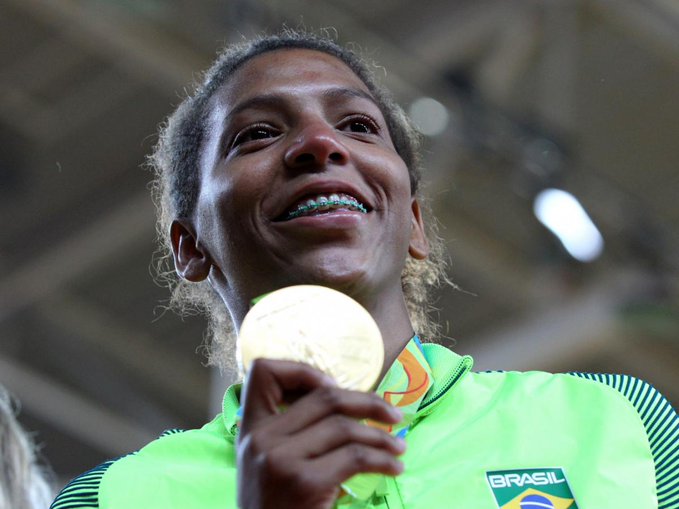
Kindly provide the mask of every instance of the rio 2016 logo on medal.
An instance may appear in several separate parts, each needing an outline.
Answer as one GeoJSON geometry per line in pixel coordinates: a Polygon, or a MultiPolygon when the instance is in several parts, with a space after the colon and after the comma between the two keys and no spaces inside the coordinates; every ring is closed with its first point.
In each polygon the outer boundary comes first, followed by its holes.
{"type": "Polygon", "coordinates": [[[493,471],[485,473],[487,480],[500,509],[579,509],[567,481],[562,468],[534,468],[532,469],[493,471]]]}

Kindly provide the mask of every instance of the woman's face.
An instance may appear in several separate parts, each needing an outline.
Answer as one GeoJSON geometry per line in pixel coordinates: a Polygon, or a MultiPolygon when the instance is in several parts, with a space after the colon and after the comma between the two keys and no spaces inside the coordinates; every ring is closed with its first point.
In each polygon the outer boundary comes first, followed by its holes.
{"type": "Polygon", "coordinates": [[[415,257],[425,257],[426,249],[418,205],[411,196],[408,169],[394,148],[382,113],[364,83],[339,59],[316,50],[288,49],[266,53],[247,61],[213,97],[207,132],[200,163],[201,189],[191,226],[198,250],[210,261],[210,279],[231,307],[232,299],[243,301],[290,284],[324,284],[359,298],[378,297],[380,293],[400,286],[400,276],[409,249],[415,257]]]}

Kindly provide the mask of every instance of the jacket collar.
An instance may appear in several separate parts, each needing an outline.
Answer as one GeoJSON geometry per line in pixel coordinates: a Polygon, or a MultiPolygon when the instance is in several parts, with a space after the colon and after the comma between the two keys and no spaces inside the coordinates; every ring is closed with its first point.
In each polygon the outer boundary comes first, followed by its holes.
{"type": "MultiPolygon", "coordinates": [[[[470,371],[473,365],[473,359],[469,355],[461,356],[440,345],[432,343],[425,343],[421,345],[426,361],[429,365],[433,378],[433,383],[419,407],[418,416],[423,416],[429,413],[434,409],[441,397],[457,385],[462,378],[470,371]]],[[[238,383],[231,386],[227,389],[223,399],[223,412],[222,417],[226,430],[227,438],[234,440],[238,433],[238,413],[240,406],[239,402],[242,384],[238,383]]]]}

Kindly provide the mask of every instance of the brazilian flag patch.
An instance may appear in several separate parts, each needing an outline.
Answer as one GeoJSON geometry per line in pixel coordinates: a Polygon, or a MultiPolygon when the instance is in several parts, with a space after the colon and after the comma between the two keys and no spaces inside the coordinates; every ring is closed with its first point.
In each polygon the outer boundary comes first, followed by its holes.
{"type": "Polygon", "coordinates": [[[491,471],[486,473],[487,480],[500,509],[579,509],[569,486],[562,468],[535,468],[531,469],[491,471]]]}

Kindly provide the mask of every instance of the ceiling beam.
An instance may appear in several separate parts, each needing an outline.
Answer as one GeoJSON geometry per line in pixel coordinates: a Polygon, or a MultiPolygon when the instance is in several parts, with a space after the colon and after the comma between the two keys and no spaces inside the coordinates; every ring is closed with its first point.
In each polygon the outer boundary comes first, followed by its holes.
{"type": "Polygon", "coordinates": [[[119,70],[109,68],[98,74],[89,76],[87,80],[72,89],[70,93],[45,109],[37,120],[42,140],[46,143],[54,144],[72,133],[79,128],[89,123],[98,117],[103,117],[106,112],[127,101],[140,90],[139,83],[135,80],[121,76],[119,70]]]}
{"type": "Polygon", "coordinates": [[[140,88],[138,82],[120,75],[120,71],[114,68],[108,67],[105,71],[89,76],[56,102],[26,111],[20,112],[18,121],[22,122],[28,133],[41,143],[49,145],[54,144],[68,136],[76,130],[96,118],[113,109],[117,105],[129,100],[140,88]]]}
{"type": "MultiPolygon", "coordinates": [[[[49,39],[26,54],[13,54],[14,61],[0,69],[0,116],[8,125],[37,142],[42,142],[44,134],[51,135],[52,133],[40,128],[35,120],[44,117],[48,106],[43,99],[39,99],[42,91],[49,88],[51,82],[62,77],[87,58],[87,54],[62,40],[49,39]]],[[[59,118],[62,122],[69,119],[69,115],[59,118]]]]}
{"type": "Polygon", "coordinates": [[[103,217],[92,221],[82,230],[64,239],[62,243],[53,246],[46,252],[28,261],[25,265],[7,273],[0,281],[0,321],[50,295],[69,281],[111,261],[139,245],[148,245],[153,236],[153,221],[154,213],[152,201],[146,192],[132,197],[126,202],[103,217]]]}
{"type": "Polygon", "coordinates": [[[679,359],[676,354],[676,347],[672,350],[664,349],[657,351],[646,342],[637,337],[632,338],[623,334],[618,348],[611,349],[606,356],[606,362],[620,366],[620,372],[631,373],[640,378],[650,382],[666,397],[675,403],[679,402],[679,388],[677,384],[677,373],[679,373],[679,359]]]}
{"type": "Polygon", "coordinates": [[[536,369],[549,370],[570,364],[576,366],[578,359],[586,358],[594,351],[598,351],[610,344],[611,339],[617,336],[619,321],[616,311],[625,300],[635,294],[639,279],[644,275],[619,273],[607,277],[559,301],[551,300],[549,308],[536,310],[533,315],[519,322],[481,336],[469,338],[467,342],[469,347],[467,352],[475,358],[475,370],[516,370],[523,371],[536,369]]]}
{"type": "Polygon", "coordinates": [[[419,30],[403,42],[404,50],[409,47],[414,55],[418,55],[432,67],[442,70],[448,70],[466,63],[487,46],[492,44],[494,39],[500,34],[508,19],[513,19],[517,10],[522,10],[533,1],[517,0],[510,2],[502,0],[479,0],[474,2],[468,2],[461,8],[456,7],[455,2],[446,2],[441,13],[430,15],[426,29],[419,30]]]}
{"type": "Polygon", "coordinates": [[[54,327],[65,332],[65,336],[83,344],[87,344],[109,360],[140,376],[156,391],[166,394],[170,393],[187,414],[205,412],[205,399],[204,394],[208,376],[207,370],[194,358],[177,353],[173,349],[165,348],[147,334],[125,325],[125,318],[114,316],[102,307],[67,294],[60,293],[38,305],[39,315],[54,327]]]}
{"type": "Polygon", "coordinates": [[[62,35],[89,51],[100,54],[165,93],[184,88],[192,83],[196,71],[204,68],[209,64],[211,57],[193,49],[183,41],[179,41],[148,22],[112,2],[91,2],[75,0],[7,0],[17,8],[29,13],[36,19],[59,30],[62,35]]]}
{"type": "Polygon", "coordinates": [[[479,60],[479,66],[477,74],[478,84],[483,93],[494,103],[502,106],[511,111],[513,98],[511,94],[515,83],[524,76],[526,72],[533,63],[538,53],[543,34],[540,29],[539,17],[537,9],[533,7],[529,8],[524,7],[507,14],[501,26],[494,30],[493,41],[484,58],[479,60]]]}
{"type": "Polygon", "coordinates": [[[679,11],[676,1],[667,2],[659,0],[620,0],[613,2],[606,0],[592,0],[592,5],[605,22],[616,24],[640,37],[644,42],[673,65],[679,65],[679,11]]]}
{"type": "Polygon", "coordinates": [[[540,55],[537,71],[538,82],[536,104],[543,122],[552,130],[563,133],[571,133],[576,129],[577,81],[579,46],[579,3],[572,0],[551,0],[542,6],[542,37],[540,43],[540,55]]]}
{"type": "MultiPolygon", "coordinates": [[[[262,2],[272,14],[274,18],[282,20],[286,19],[299,21],[300,13],[305,12],[303,23],[311,29],[321,29],[328,26],[328,20],[332,20],[331,34],[336,28],[342,41],[355,41],[357,45],[356,51],[369,61],[374,58],[378,64],[386,69],[384,73],[385,82],[392,92],[401,96],[407,95],[418,96],[423,85],[429,83],[436,84],[439,79],[437,70],[421,59],[408,52],[408,46],[401,47],[378,33],[368,24],[327,1],[314,3],[315,8],[309,10],[309,3],[305,0],[289,0],[285,2],[274,0],[262,0],[262,2]]],[[[378,71],[378,79],[382,77],[378,71]]]]}
{"type": "Polygon", "coordinates": [[[25,91],[33,93],[38,90],[49,88],[53,81],[60,79],[66,74],[72,72],[73,68],[85,61],[89,56],[82,47],[76,47],[63,40],[52,38],[31,49],[30,52],[21,54],[13,53],[12,56],[15,60],[9,64],[5,64],[0,70],[0,83],[5,83],[9,86],[20,87],[25,91]]]}
{"type": "Polygon", "coordinates": [[[72,390],[43,374],[39,373],[0,354],[0,382],[16,397],[27,411],[39,418],[54,425],[68,434],[110,456],[116,456],[137,449],[157,437],[157,434],[130,420],[111,411],[100,403],[85,399],[72,390]]]}

